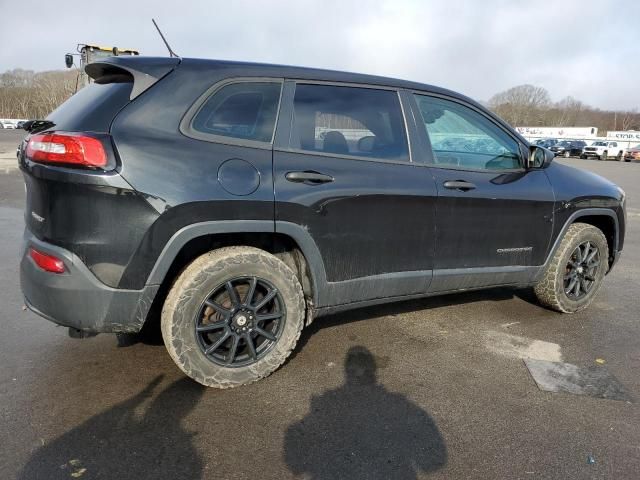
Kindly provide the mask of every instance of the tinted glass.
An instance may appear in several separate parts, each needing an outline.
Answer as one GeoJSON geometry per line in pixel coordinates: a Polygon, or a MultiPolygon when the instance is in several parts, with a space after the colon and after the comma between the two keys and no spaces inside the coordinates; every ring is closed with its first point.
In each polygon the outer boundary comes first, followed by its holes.
{"type": "Polygon", "coordinates": [[[338,86],[297,84],[294,102],[294,119],[290,142],[291,148],[315,152],[393,160],[408,160],[409,156],[402,113],[397,93],[393,91],[338,86]]]}
{"type": "Polygon", "coordinates": [[[274,130],[281,89],[281,83],[272,82],[248,82],[227,85],[218,90],[205,102],[192,121],[192,129],[204,133],[249,140],[265,142],[271,142],[274,130]]]}
{"type": "Polygon", "coordinates": [[[131,101],[130,99],[133,83],[113,83],[99,84],[94,82],[80,90],[46,117],[55,123],[58,130],[108,132],[112,121],[119,111],[131,101]]]}
{"type": "Polygon", "coordinates": [[[421,115],[429,136],[434,154],[434,163],[474,169],[498,170],[520,168],[520,151],[518,143],[505,132],[485,117],[472,109],[457,103],[439,98],[416,94],[415,96],[421,115]]]}

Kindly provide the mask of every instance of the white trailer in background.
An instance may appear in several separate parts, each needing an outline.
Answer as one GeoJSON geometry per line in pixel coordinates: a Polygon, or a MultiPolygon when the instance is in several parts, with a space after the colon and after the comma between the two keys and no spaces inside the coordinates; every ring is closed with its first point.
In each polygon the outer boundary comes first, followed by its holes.
{"type": "Polygon", "coordinates": [[[615,141],[622,146],[625,151],[636,146],[640,145],[640,131],[628,130],[630,131],[608,131],[607,135],[605,140],[610,141],[615,141]]]}
{"type": "Polygon", "coordinates": [[[540,139],[552,138],[556,139],[585,140],[594,140],[597,138],[598,130],[596,127],[516,127],[516,130],[529,141],[534,141],[540,139]]]}

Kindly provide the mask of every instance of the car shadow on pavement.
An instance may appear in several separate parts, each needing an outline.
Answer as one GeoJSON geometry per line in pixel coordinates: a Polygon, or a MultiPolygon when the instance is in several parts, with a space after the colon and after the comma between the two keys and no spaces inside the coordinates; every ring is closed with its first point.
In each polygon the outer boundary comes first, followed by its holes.
{"type": "Polygon", "coordinates": [[[181,421],[196,406],[206,388],[189,379],[183,378],[172,383],[153,398],[155,389],[162,380],[162,376],[158,376],[138,394],[89,419],[82,424],[37,450],[31,457],[18,478],[26,480],[79,478],[84,479],[153,479],[166,478],[197,479],[202,477],[203,462],[192,440],[195,435],[183,429],[181,421]],[[146,401],[151,402],[141,415],[136,413],[146,401]]]}
{"type": "Polygon", "coordinates": [[[287,363],[293,360],[315,333],[325,328],[392,315],[401,315],[406,313],[483,301],[506,301],[517,297],[529,303],[537,304],[534,294],[526,293],[525,289],[520,289],[509,287],[498,287],[489,289],[471,291],[399,301],[364,307],[328,315],[315,320],[310,326],[303,329],[299,340],[291,356],[287,359],[287,363]]]}
{"type": "Polygon", "coordinates": [[[434,421],[425,411],[401,394],[389,391],[377,379],[377,369],[375,358],[369,350],[360,346],[350,348],[345,361],[345,384],[311,399],[310,413],[300,421],[290,426],[286,431],[284,447],[284,458],[292,473],[316,480],[325,479],[415,479],[420,472],[428,473],[443,467],[447,461],[447,451],[445,443],[434,421]]]}

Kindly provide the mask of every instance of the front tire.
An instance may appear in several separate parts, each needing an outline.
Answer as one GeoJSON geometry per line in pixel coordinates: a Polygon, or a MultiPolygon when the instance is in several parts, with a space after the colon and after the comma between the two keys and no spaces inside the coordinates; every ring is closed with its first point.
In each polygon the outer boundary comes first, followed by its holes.
{"type": "Polygon", "coordinates": [[[565,159],[566,158],[569,158],[570,156],[570,151],[566,150],[568,151],[565,151],[563,155],[565,159]]]}
{"type": "Polygon", "coordinates": [[[601,158],[603,161],[607,161],[608,159],[608,152],[604,151],[601,157],[601,158]]]}
{"type": "Polygon", "coordinates": [[[251,247],[226,247],[206,253],[195,260],[178,276],[166,299],[161,316],[161,329],[166,348],[177,366],[187,375],[203,385],[219,388],[226,388],[249,384],[267,376],[283,364],[297,343],[304,323],[305,307],[303,291],[295,274],[285,263],[267,252],[251,247]]]}
{"type": "Polygon", "coordinates": [[[601,285],[607,270],[609,253],[607,241],[602,231],[591,225],[583,223],[575,223],[570,226],[546,269],[543,278],[533,287],[539,302],[550,308],[563,313],[573,313],[585,309],[591,304],[601,285]]]}

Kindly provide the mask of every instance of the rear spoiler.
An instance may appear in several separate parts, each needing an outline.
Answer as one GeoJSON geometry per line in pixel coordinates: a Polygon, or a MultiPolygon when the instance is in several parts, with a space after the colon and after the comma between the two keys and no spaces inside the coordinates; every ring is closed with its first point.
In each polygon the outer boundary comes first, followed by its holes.
{"type": "Polygon", "coordinates": [[[130,96],[130,100],[134,99],[178,66],[182,59],[177,58],[157,57],[124,56],[114,56],[95,62],[90,63],[85,66],[85,71],[95,82],[100,84],[109,83],[118,83],[133,82],[133,87],[130,96]]]}

